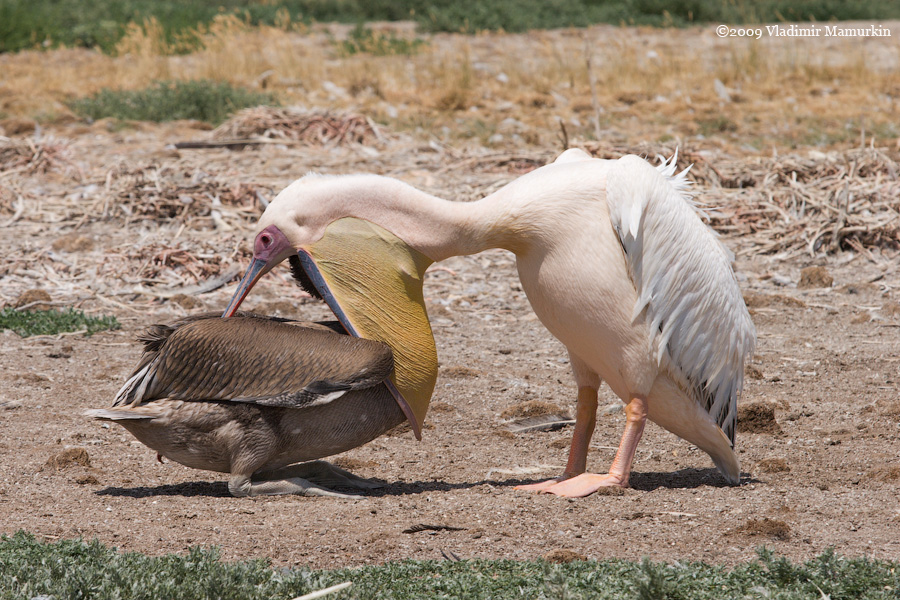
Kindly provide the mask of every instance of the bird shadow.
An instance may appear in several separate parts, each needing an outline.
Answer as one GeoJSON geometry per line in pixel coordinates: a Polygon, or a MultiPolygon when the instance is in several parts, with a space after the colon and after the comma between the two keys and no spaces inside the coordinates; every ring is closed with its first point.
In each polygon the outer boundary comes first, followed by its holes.
{"type": "MultiPolygon", "coordinates": [[[[712,468],[704,469],[689,468],[673,472],[669,471],[663,472],[631,472],[629,480],[629,485],[632,489],[643,492],[651,491],[662,488],[669,489],[693,489],[701,487],[726,488],[736,487],[726,481],[716,469],[712,468]]],[[[742,474],[740,481],[741,485],[761,482],[748,474],[742,474]]],[[[542,481],[546,478],[541,479],[507,482],[511,485],[530,484],[542,481]]]]}
{"type": "Polygon", "coordinates": [[[407,496],[430,492],[445,492],[469,489],[487,485],[494,487],[512,487],[524,483],[519,480],[506,480],[502,481],[483,479],[478,481],[450,483],[442,480],[382,483],[383,487],[378,488],[368,491],[367,496],[372,497],[397,496],[407,496]]]}
{"type": "Polygon", "coordinates": [[[214,482],[196,481],[177,484],[168,484],[150,487],[146,486],[124,487],[110,487],[94,492],[97,496],[106,496],[140,498],[160,496],[205,497],[231,497],[226,482],[214,482]]]}
{"type": "MultiPolygon", "coordinates": [[[[702,487],[730,488],[735,486],[727,482],[715,468],[700,469],[689,468],[673,472],[649,472],[641,473],[633,472],[630,477],[630,487],[639,491],[652,491],[660,488],[673,489],[690,489],[702,487]]],[[[472,488],[487,485],[505,488],[545,481],[546,477],[534,480],[530,479],[511,479],[500,481],[484,479],[479,481],[456,483],[448,483],[441,480],[394,483],[386,484],[382,487],[371,491],[368,496],[394,496],[411,495],[434,491],[449,491],[472,488]]],[[[742,473],[740,485],[762,482],[747,473],[742,473]]]]}
{"type": "MultiPolygon", "coordinates": [[[[692,489],[702,487],[727,488],[734,487],[714,468],[699,469],[695,468],[687,468],[676,471],[656,472],[633,472],[630,476],[630,486],[634,489],[641,491],[652,491],[660,488],[673,489],[692,489]]],[[[760,482],[749,474],[741,473],[740,485],[760,482]]]]}
{"type": "MultiPolygon", "coordinates": [[[[226,482],[188,482],[177,484],[168,484],[156,486],[110,487],[96,491],[95,495],[104,496],[142,498],[159,496],[206,497],[231,497],[226,482]]],[[[439,480],[407,482],[388,482],[374,478],[373,482],[379,483],[382,487],[367,490],[359,496],[362,497],[410,496],[428,492],[444,492],[478,487],[484,485],[490,485],[496,487],[509,487],[523,483],[517,480],[500,481],[484,480],[471,482],[451,483],[439,480]]],[[[359,489],[334,486],[335,491],[360,493],[359,489]]]]}
{"type": "MultiPolygon", "coordinates": [[[[717,488],[733,487],[714,469],[695,469],[691,468],[672,472],[632,472],[630,479],[630,486],[637,491],[652,491],[660,488],[673,489],[692,489],[706,486],[717,488]]],[[[486,485],[499,488],[507,488],[544,480],[510,479],[501,481],[490,479],[483,479],[476,481],[450,483],[442,480],[402,482],[387,482],[383,480],[373,480],[382,486],[365,492],[359,497],[388,497],[411,496],[431,492],[446,492],[470,489],[486,485]]],[[[100,496],[107,496],[141,498],[159,496],[206,497],[231,497],[226,482],[212,482],[196,481],[177,484],[168,484],[156,486],[110,487],[94,492],[100,496]]],[[[761,482],[748,474],[742,474],[740,485],[761,482]]],[[[344,492],[347,488],[335,487],[344,492]]]]}

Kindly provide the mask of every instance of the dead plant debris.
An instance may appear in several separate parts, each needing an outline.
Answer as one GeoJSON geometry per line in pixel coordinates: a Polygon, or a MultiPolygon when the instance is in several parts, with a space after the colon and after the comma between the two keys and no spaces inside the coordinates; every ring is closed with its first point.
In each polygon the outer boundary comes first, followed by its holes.
{"type": "MultiPolygon", "coordinates": [[[[813,151],[805,157],[794,155],[761,159],[755,164],[724,162],[718,166],[719,172],[736,174],[739,169],[746,178],[732,201],[710,215],[712,226],[722,232],[744,234],[760,253],[806,253],[812,256],[819,252],[833,253],[844,249],[866,254],[872,247],[900,249],[900,183],[896,177],[900,170],[900,153],[881,149],[866,149],[824,153],[813,151]]],[[[717,197],[716,182],[712,180],[711,200],[717,197]]],[[[733,195],[723,191],[722,196],[733,195]]]]}
{"type": "Polygon", "coordinates": [[[764,374],[761,369],[753,365],[748,363],[745,367],[745,375],[748,379],[755,380],[764,380],[764,374]]]}
{"type": "Polygon", "coordinates": [[[514,433],[520,433],[538,431],[555,431],[563,428],[569,425],[574,425],[575,421],[569,415],[562,413],[554,413],[518,419],[507,424],[505,428],[514,433]]]}
{"type": "Polygon", "coordinates": [[[264,198],[271,196],[273,190],[253,183],[225,181],[214,175],[198,168],[191,171],[185,171],[173,166],[160,167],[148,166],[131,170],[115,168],[106,175],[107,187],[114,197],[113,203],[106,199],[100,217],[118,217],[130,221],[142,219],[167,220],[177,220],[195,227],[214,227],[227,230],[231,228],[224,219],[224,215],[246,221],[258,218],[264,208],[264,198]]]}
{"type": "Polygon", "coordinates": [[[402,533],[410,534],[425,531],[463,531],[465,528],[446,525],[420,524],[416,524],[402,531],[402,533]]]}
{"type": "Polygon", "coordinates": [[[158,243],[153,243],[142,246],[136,246],[118,253],[112,252],[106,253],[98,269],[100,275],[109,279],[119,278],[127,283],[171,287],[204,282],[216,277],[223,276],[234,268],[234,260],[247,260],[250,255],[246,248],[241,244],[234,259],[212,247],[204,251],[187,245],[174,247],[158,243]]]}
{"type": "Polygon", "coordinates": [[[458,158],[437,172],[441,173],[452,170],[467,169],[498,173],[508,173],[518,175],[522,175],[547,164],[548,160],[544,157],[528,156],[503,153],[490,153],[458,158]]]}
{"type": "Polygon", "coordinates": [[[63,140],[48,136],[36,140],[31,138],[11,138],[0,136],[0,177],[16,173],[28,175],[41,174],[54,170],[66,172],[77,176],[79,180],[83,178],[81,170],[70,158],[70,151],[69,144],[63,140]]]}
{"type": "Polygon", "coordinates": [[[379,126],[366,116],[351,112],[337,113],[268,107],[256,107],[243,110],[211,132],[214,140],[237,140],[259,138],[321,146],[354,143],[368,146],[384,142],[386,137],[379,126]]]}

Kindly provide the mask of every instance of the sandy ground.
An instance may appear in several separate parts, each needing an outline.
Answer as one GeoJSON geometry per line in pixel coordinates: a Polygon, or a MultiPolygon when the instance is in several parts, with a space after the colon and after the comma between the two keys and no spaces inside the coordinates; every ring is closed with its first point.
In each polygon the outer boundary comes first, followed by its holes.
{"type": "MultiPolygon", "coordinates": [[[[571,430],[509,434],[501,412],[537,400],[573,413],[575,391],[564,349],[534,317],[518,284],[512,255],[499,251],[445,261],[429,271],[425,291],[439,352],[440,375],[422,442],[407,431],[385,436],[337,458],[337,463],[386,485],[361,500],[286,497],[243,499],[229,497],[224,476],[163,462],[121,428],[85,419],[85,409],[107,406],[140,355],[134,338],[148,323],[167,322],[187,313],[224,308],[235,284],[202,295],[160,299],[146,270],[162,247],[187,249],[213,274],[246,261],[251,219],[225,210],[226,232],[206,217],[151,221],[123,216],[97,200],[113,169],[154,172],[161,190],[177,173],[189,178],[202,171],[209,181],[250,182],[269,195],[312,167],[324,172],[369,171],[390,174],[449,198],[472,199],[514,178],[518,173],[476,163],[450,170],[451,155],[411,139],[380,150],[265,147],[259,150],[176,151],[164,145],[205,134],[185,124],[136,127],[117,132],[75,124],[56,129],[82,179],[63,168],[16,178],[14,188],[29,204],[16,219],[7,205],[0,252],[0,294],[9,304],[30,288],[44,288],[55,302],[119,317],[124,327],[114,332],[23,339],[8,331],[0,333],[0,533],[24,529],[51,540],[80,536],[148,554],[182,552],[193,545],[219,545],[227,559],[269,557],[277,564],[328,568],[405,559],[440,559],[444,551],[463,557],[533,559],[562,548],[596,560],[610,557],[705,561],[728,565],[754,557],[754,548],[764,544],[797,561],[834,547],[840,554],[900,560],[900,404],[897,397],[900,276],[893,253],[841,254],[815,258],[742,255],[736,264],[759,334],[758,352],[748,368],[737,446],[744,472],[741,486],[727,487],[704,453],[651,424],[639,446],[630,490],[573,501],[513,490],[515,484],[557,474],[564,464],[571,430]],[[801,268],[813,264],[824,267],[835,279],[829,288],[798,288],[801,268]],[[454,530],[403,532],[416,524],[452,526],[454,530]]],[[[260,312],[320,320],[329,313],[287,281],[285,271],[262,281],[244,306],[260,312]]],[[[588,466],[601,472],[608,467],[625,424],[620,401],[604,388],[588,466]]],[[[169,265],[160,277],[180,273],[185,286],[199,281],[182,268],[169,265]]]]}

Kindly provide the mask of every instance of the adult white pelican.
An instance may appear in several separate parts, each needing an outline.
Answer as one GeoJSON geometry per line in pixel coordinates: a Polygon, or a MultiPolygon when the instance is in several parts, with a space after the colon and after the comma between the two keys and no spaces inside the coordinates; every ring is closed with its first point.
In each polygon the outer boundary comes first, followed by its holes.
{"type": "MultiPolygon", "coordinates": [[[[738,483],[741,468],[733,450],[737,403],[743,384],[743,364],[755,344],[755,332],[731,267],[732,257],[681,192],[685,175],[674,176],[675,159],[656,168],[637,156],[600,161],[579,150],[567,150],[555,162],[524,175],[478,202],[464,203],[441,200],[394,179],[371,175],[329,176],[308,175],[291,184],[274,199],[259,221],[253,260],[224,315],[231,316],[258,278],[284,259],[298,253],[306,270],[347,330],[367,338],[366,330],[402,329],[404,316],[383,303],[377,314],[359,307],[378,305],[368,292],[372,284],[369,268],[410,252],[418,258],[408,268],[410,293],[421,295],[421,276],[429,264],[452,256],[472,254],[495,247],[514,252],[522,285],[539,320],[567,347],[578,389],[575,429],[566,470],[556,479],[524,487],[566,496],[585,496],[604,486],[627,486],[634,455],[647,418],[707,452],[729,483],[738,483]],[[597,392],[602,380],[626,403],[626,427],[608,474],[586,474],[586,458],[595,423],[597,392]],[[363,221],[391,234],[371,234],[363,221]]],[[[418,430],[432,389],[398,381],[396,398],[418,430]]],[[[374,336],[395,349],[390,339],[374,336]]]]}

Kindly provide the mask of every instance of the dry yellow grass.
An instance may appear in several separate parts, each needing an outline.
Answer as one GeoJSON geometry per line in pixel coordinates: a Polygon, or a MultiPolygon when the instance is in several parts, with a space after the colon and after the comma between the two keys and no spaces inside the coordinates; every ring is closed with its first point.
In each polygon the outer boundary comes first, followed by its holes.
{"type": "MultiPolygon", "coordinates": [[[[592,138],[599,129],[601,136],[619,142],[703,136],[760,148],[858,143],[863,132],[878,134],[881,143],[898,134],[896,97],[900,94],[900,49],[886,41],[855,39],[718,39],[711,28],[667,29],[596,27],[586,30],[561,30],[526,34],[435,35],[413,56],[340,55],[335,44],[350,28],[336,25],[313,30],[285,21],[274,27],[251,27],[234,17],[222,17],[200,33],[206,47],[189,55],[173,55],[153,20],[132,28],[113,57],[85,50],[61,50],[0,56],[5,82],[0,88],[0,114],[51,118],[68,113],[64,101],[106,88],[136,89],[155,79],[211,79],[275,91],[288,104],[362,111],[400,127],[421,127],[450,140],[474,136],[485,142],[498,131],[518,143],[556,144],[561,119],[571,136],[592,138]],[[724,101],[716,80],[725,86],[730,99],[724,101]],[[588,63],[596,86],[592,95],[588,63]]],[[[415,36],[409,24],[379,26],[397,28],[398,35],[415,36]]],[[[899,35],[900,25],[887,24],[899,35]]]]}

